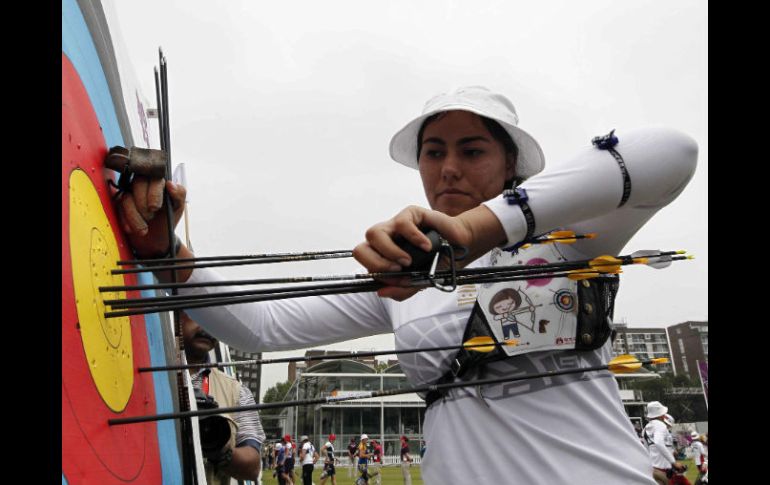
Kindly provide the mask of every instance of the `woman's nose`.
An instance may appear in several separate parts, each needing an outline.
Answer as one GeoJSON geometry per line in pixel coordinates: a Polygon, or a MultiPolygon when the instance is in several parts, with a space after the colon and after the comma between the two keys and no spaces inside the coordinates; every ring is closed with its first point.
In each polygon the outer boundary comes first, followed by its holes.
{"type": "Polygon", "coordinates": [[[450,178],[459,179],[462,174],[461,166],[461,162],[459,158],[456,153],[451,151],[447,153],[447,154],[442,164],[441,173],[443,178],[449,179],[450,178]]]}

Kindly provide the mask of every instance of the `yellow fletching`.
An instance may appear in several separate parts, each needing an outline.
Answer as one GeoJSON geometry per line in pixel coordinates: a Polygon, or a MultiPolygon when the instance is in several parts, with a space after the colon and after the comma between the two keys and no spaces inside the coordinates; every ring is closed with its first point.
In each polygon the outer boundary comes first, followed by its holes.
{"type": "Polygon", "coordinates": [[[470,339],[463,343],[463,347],[469,347],[468,350],[485,353],[492,352],[496,347],[495,341],[491,337],[485,336],[479,336],[470,339]]]}
{"type": "Polygon", "coordinates": [[[633,260],[634,264],[648,264],[649,260],[649,258],[634,258],[633,260]]]}
{"type": "Polygon", "coordinates": [[[669,363],[669,359],[665,357],[661,357],[663,358],[657,358],[651,359],[650,363],[654,365],[660,364],[664,364],[669,363]]]}
{"type": "Polygon", "coordinates": [[[571,272],[567,277],[571,280],[576,281],[594,278],[598,277],[600,274],[594,271],[588,272],[584,270],[577,270],[577,272],[571,272]]]}
{"type": "Polygon", "coordinates": [[[635,356],[628,354],[624,354],[612,359],[608,365],[609,370],[615,373],[629,373],[641,368],[642,364],[635,356]]]}
{"type": "Polygon", "coordinates": [[[595,233],[588,233],[590,234],[586,234],[583,236],[587,239],[592,239],[596,238],[597,234],[595,233]]]}
{"type": "Polygon", "coordinates": [[[556,231],[549,234],[548,237],[553,239],[560,238],[568,238],[576,236],[574,231],[564,230],[566,231],[556,231]]]}
{"type": "Polygon", "coordinates": [[[589,264],[590,267],[597,271],[604,273],[608,273],[617,271],[622,263],[622,261],[612,256],[606,255],[593,259],[589,264]]]}
{"type": "Polygon", "coordinates": [[[675,254],[684,254],[688,251],[684,250],[679,250],[675,252],[677,253],[675,254]]]}

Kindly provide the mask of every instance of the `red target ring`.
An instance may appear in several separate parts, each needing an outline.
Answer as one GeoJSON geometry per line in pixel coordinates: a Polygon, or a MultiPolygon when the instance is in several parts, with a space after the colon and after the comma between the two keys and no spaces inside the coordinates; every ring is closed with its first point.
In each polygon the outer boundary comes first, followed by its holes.
{"type": "MultiPolygon", "coordinates": [[[[115,238],[121,259],[131,258],[119,229],[118,219],[109,196],[103,160],[107,147],[89,96],[75,68],[66,56],[62,54],[62,470],[69,484],[81,483],[116,484],[134,483],[149,484],[162,482],[156,424],[148,423],[109,427],[106,420],[116,417],[155,414],[155,397],[151,374],[136,373],[136,367],[150,365],[150,358],[143,316],[130,316],[130,335],[117,335],[117,339],[125,343],[130,336],[131,355],[124,358],[132,358],[130,394],[124,406],[117,412],[112,410],[95,383],[94,372],[89,362],[81,331],[82,325],[95,323],[79,321],[73,270],[72,245],[70,239],[70,225],[78,214],[70,214],[70,186],[74,171],[86,175],[95,189],[107,220],[113,229],[112,234],[100,234],[101,239],[115,238]]],[[[136,278],[126,278],[126,283],[134,284],[136,278]]],[[[109,345],[111,336],[105,335],[105,345],[109,345]]],[[[94,298],[102,298],[95,290],[94,298]]],[[[116,381],[126,377],[118,375],[116,381]]]]}

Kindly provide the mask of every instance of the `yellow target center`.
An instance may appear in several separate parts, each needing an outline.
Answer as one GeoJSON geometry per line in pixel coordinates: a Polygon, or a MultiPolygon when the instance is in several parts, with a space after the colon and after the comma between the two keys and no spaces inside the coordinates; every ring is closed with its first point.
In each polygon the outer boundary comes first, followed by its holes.
{"type": "Polygon", "coordinates": [[[104,299],[125,299],[125,292],[100,293],[98,287],[126,285],[122,275],[112,275],[111,271],[120,257],[116,239],[95,187],[83,170],[73,170],[69,181],[70,245],[73,281],[80,334],[91,374],[99,394],[110,409],[116,412],[122,411],[128,403],[133,387],[133,363],[130,321],[128,317],[105,318],[104,299]]]}

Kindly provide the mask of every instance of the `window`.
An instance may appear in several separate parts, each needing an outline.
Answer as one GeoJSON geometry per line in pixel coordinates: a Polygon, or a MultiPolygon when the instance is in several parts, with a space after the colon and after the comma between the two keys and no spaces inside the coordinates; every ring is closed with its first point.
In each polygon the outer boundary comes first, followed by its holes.
{"type": "Polygon", "coordinates": [[[343,408],[342,411],[343,427],[344,425],[343,433],[357,435],[361,433],[361,409],[353,408],[343,408]]]}
{"type": "Polygon", "coordinates": [[[680,351],[683,355],[685,352],[684,344],[682,339],[680,339],[678,340],[680,351]]]}
{"type": "Polygon", "coordinates": [[[384,409],[385,425],[385,434],[392,435],[396,435],[400,434],[400,416],[401,408],[388,408],[390,407],[384,409]]]}
{"type": "Polygon", "coordinates": [[[401,416],[403,428],[403,433],[409,435],[413,435],[418,433],[419,427],[419,422],[420,418],[418,408],[402,408],[402,416],[401,416]]]}
{"type": "Polygon", "coordinates": [[[365,408],[361,410],[362,426],[362,432],[374,435],[380,435],[380,408],[365,408]]]}
{"type": "Polygon", "coordinates": [[[687,362],[683,354],[682,359],[682,366],[684,373],[689,373],[687,362]]]}

